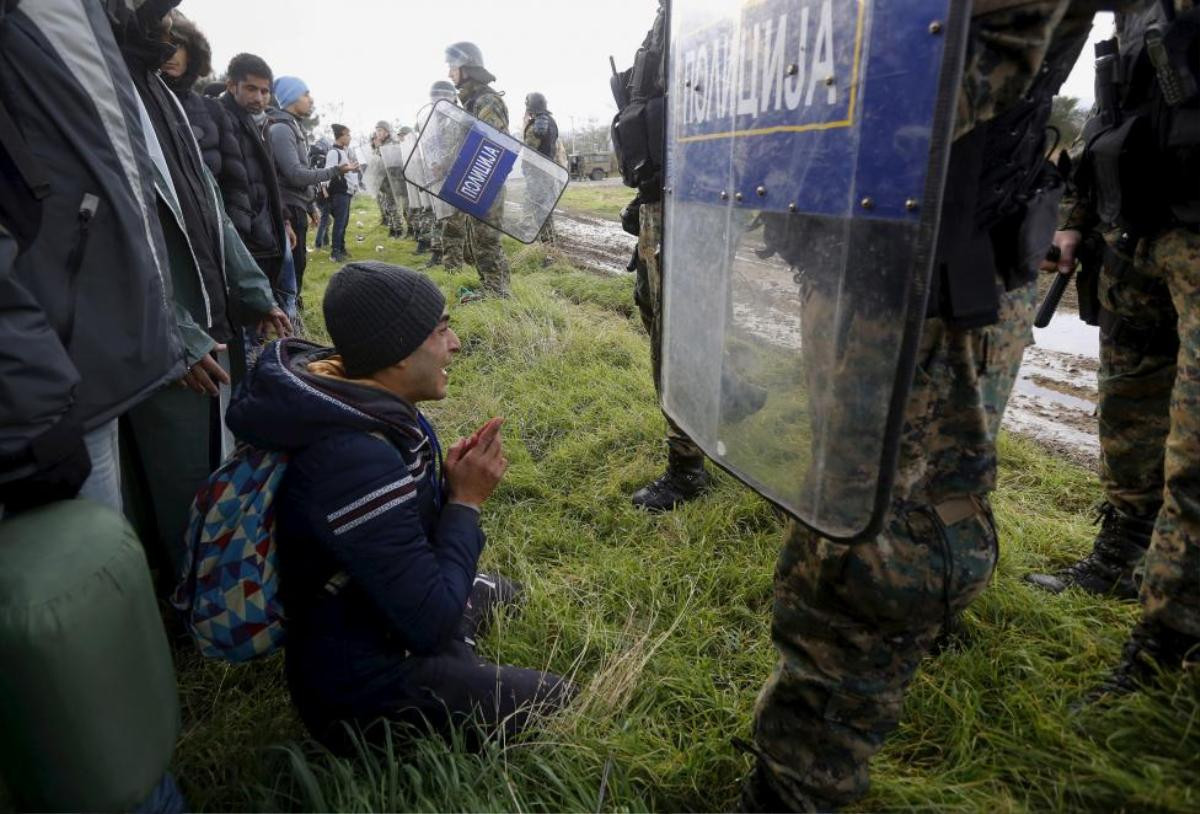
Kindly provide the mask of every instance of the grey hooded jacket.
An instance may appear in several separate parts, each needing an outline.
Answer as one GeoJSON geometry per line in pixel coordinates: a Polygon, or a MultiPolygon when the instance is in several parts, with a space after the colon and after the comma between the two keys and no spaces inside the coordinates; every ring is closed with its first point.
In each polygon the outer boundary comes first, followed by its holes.
{"type": "Polygon", "coordinates": [[[309,209],[315,200],[317,184],[331,180],[339,174],[336,166],[317,169],[310,168],[308,164],[309,142],[296,116],[286,111],[271,108],[267,113],[270,120],[269,137],[284,206],[294,206],[309,209]]]}
{"type": "Polygon", "coordinates": [[[15,254],[9,242],[0,269],[0,473],[0,481],[21,477],[28,464],[24,453],[35,438],[68,417],[88,431],[127,411],[161,386],[184,375],[182,344],[173,313],[171,280],[137,97],[101,4],[82,0],[0,1],[0,100],[11,126],[0,129],[0,221],[20,249],[15,254]]]}

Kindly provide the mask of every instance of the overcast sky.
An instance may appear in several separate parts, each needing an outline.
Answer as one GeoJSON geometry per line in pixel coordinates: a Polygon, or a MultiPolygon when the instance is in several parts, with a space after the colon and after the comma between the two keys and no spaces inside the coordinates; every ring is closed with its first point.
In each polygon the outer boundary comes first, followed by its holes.
{"type": "Polygon", "coordinates": [[[608,86],[610,53],[621,70],[627,68],[654,19],[658,0],[566,0],[556,3],[521,0],[432,0],[396,2],[372,0],[184,0],[178,8],[196,22],[212,43],[214,68],[221,73],[232,56],[246,50],[264,58],[277,75],[298,75],[308,83],[325,125],[332,122],[337,103],[342,103],[340,121],[361,133],[381,118],[412,123],[418,108],[428,101],[428,89],[435,80],[446,79],[445,46],[466,39],[481,47],[487,68],[497,77],[496,88],[505,92],[511,120],[517,126],[527,92],[543,92],[563,131],[594,116],[600,123],[609,121],[616,110],[608,86]]]}
{"type": "MultiPolygon", "coordinates": [[[[563,132],[590,119],[607,124],[616,109],[608,88],[608,55],[614,55],[619,70],[627,68],[653,20],[657,0],[567,0],[557,3],[528,0],[435,0],[420,3],[371,0],[186,0],[179,7],[204,31],[212,43],[215,69],[221,73],[232,56],[244,50],[264,57],[277,75],[300,75],[309,85],[325,125],[337,120],[362,134],[380,119],[412,123],[418,108],[427,102],[429,85],[446,77],[444,46],[460,40],[471,40],[481,47],[488,69],[497,76],[496,89],[505,91],[514,128],[522,114],[525,93],[537,90],[545,94],[563,132]]],[[[1093,98],[1090,45],[1062,92],[1089,101],[1093,98]]],[[[1111,35],[1111,15],[1102,15],[1093,32],[1093,40],[1111,35]]]]}

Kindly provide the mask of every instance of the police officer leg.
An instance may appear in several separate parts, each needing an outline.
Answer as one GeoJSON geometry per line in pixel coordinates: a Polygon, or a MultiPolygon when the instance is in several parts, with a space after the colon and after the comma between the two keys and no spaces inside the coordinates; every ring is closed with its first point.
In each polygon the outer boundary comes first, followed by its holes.
{"type": "Polygon", "coordinates": [[[461,212],[456,212],[445,220],[443,231],[443,265],[449,271],[458,270],[464,262],[463,254],[465,238],[465,216],[461,212]]]}
{"type": "Polygon", "coordinates": [[[431,239],[430,243],[431,255],[426,264],[426,268],[431,268],[442,264],[444,245],[444,229],[445,219],[435,219],[431,228],[431,239]]]}
{"type": "Polygon", "coordinates": [[[927,320],[918,357],[924,360],[909,398],[891,511],[879,541],[849,546],[830,541],[794,523],[789,527],[777,569],[772,635],[781,658],[759,699],[755,715],[756,769],[743,791],[743,805],[749,810],[822,810],[851,803],[866,793],[869,782],[868,762],[898,723],[904,690],[947,620],[964,610],[986,585],[996,562],[997,539],[986,495],[995,487],[996,433],[1024,348],[1031,338],[1032,291],[1025,287],[1002,297],[1000,324],[972,331],[950,330],[939,320],[927,320]]]}
{"type": "Polygon", "coordinates": [[[1176,344],[1163,338],[1174,334],[1175,313],[1160,270],[1151,263],[1145,245],[1129,262],[1112,253],[1101,273],[1101,300],[1106,311],[1101,332],[1101,363],[1099,375],[1099,434],[1101,449],[1101,479],[1106,498],[1098,517],[1102,524],[1090,554],[1055,574],[1031,574],[1027,579],[1033,584],[1057,594],[1070,586],[1095,594],[1133,601],[1139,595],[1134,573],[1149,546],[1155,518],[1162,504],[1164,451],[1169,425],[1169,401],[1176,374],[1176,344]]]}
{"type": "Polygon", "coordinates": [[[509,296],[509,280],[510,272],[508,262],[501,245],[500,234],[495,228],[477,222],[473,227],[475,263],[480,279],[481,288],[493,295],[503,297],[509,296]]]}
{"type": "MultiPolygon", "coordinates": [[[[667,422],[668,465],[665,473],[649,484],[636,491],[630,500],[636,507],[651,511],[667,511],[698,497],[711,486],[711,480],[705,469],[703,453],[694,443],[669,417],[664,415],[667,422]]],[[[661,347],[662,325],[661,314],[662,282],[659,252],[662,214],[661,202],[641,205],[641,231],[639,235],[639,251],[640,259],[635,296],[644,325],[650,337],[652,371],[656,392],[660,389],[661,378],[661,347]]]]}
{"type": "Polygon", "coordinates": [[[1155,240],[1151,250],[1154,264],[1163,271],[1178,316],[1179,362],[1170,402],[1170,425],[1164,461],[1164,499],[1146,558],[1140,597],[1144,616],[1133,630],[1117,669],[1100,688],[1100,694],[1129,692],[1157,682],[1163,671],[1175,671],[1200,661],[1200,496],[1195,485],[1200,481],[1200,378],[1195,371],[1200,370],[1200,234],[1187,229],[1174,229],[1155,240]]]}

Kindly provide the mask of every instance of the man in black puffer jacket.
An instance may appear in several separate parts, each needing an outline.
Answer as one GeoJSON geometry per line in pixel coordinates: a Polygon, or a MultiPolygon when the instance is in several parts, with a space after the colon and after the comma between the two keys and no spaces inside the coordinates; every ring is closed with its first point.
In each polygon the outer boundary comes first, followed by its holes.
{"type": "Polygon", "coordinates": [[[575,691],[569,682],[549,672],[490,664],[477,656],[471,640],[478,622],[476,566],[486,540],[479,524],[480,510],[506,469],[498,418],[450,446],[443,461],[436,434],[415,406],[419,401],[445,399],[449,366],[460,345],[448,322],[443,294],[431,280],[411,270],[377,262],[348,263],[328,284],[323,311],[334,349],[290,339],[269,346],[229,410],[228,424],[239,437],[259,447],[287,451],[291,457],[276,500],[280,588],[288,613],[286,668],[292,698],[311,733],[334,745],[346,721],[365,726],[383,717],[441,731],[472,718],[486,729],[502,728],[511,734],[527,724],[531,707],[550,712],[564,705],[575,691]]]}
{"type": "Polygon", "coordinates": [[[249,205],[244,218],[234,217],[235,226],[258,263],[277,289],[284,255],[284,240],[296,249],[296,236],[286,221],[271,146],[265,135],[267,125],[266,108],[271,94],[272,74],[270,67],[258,56],[242,53],[232,59],[227,71],[227,89],[220,102],[232,129],[237,148],[233,159],[246,179],[249,192],[249,205]]]}
{"type": "Polygon", "coordinates": [[[211,48],[207,39],[188,18],[176,9],[169,16],[168,40],[176,47],[175,53],[160,67],[163,80],[177,96],[188,118],[205,163],[217,180],[228,214],[235,224],[247,222],[252,211],[247,178],[234,126],[222,107],[215,99],[204,96],[194,90],[198,79],[211,73],[211,48]]]}

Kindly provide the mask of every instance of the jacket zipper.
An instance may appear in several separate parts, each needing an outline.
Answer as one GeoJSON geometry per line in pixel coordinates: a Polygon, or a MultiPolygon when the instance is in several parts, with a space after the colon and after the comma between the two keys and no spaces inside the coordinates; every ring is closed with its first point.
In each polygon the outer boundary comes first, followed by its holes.
{"type": "Polygon", "coordinates": [[[84,193],[77,215],[78,223],[78,234],[76,243],[68,257],[67,268],[68,273],[67,284],[67,297],[70,308],[67,321],[62,334],[62,345],[69,349],[72,343],[77,306],[78,288],[78,279],[90,233],[90,225],[98,210],[100,199],[92,193],[84,193]]]}

